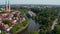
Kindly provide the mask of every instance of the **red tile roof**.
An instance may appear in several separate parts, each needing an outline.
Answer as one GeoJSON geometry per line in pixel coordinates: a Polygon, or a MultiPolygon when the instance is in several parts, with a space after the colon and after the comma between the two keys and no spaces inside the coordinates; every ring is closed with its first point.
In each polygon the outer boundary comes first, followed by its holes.
{"type": "Polygon", "coordinates": [[[8,15],[7,13],[1,15],[4,16],[4,17],[8,15]]]}
{"type": "Polygon", "coordinates": [[[1,9],[0,12],[2,12],[1,9]]]}
{"type": "Polygon", "coordinates": [[[8,24],[4,24],[4,26],[3,24],[4,28],[8,29],[7,28],[9,27],[8,24]]]}

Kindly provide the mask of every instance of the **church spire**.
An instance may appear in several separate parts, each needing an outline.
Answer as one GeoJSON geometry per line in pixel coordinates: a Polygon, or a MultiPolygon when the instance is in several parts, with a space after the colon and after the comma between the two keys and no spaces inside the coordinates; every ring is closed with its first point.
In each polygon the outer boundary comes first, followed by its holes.
{"type": "Polygon", "coordinates": [[[7,0],[6,0],[5,5],[8,6],[8,4],[7,0]]]}
{"type": "Polygon", "coordinates": [[[6,0],[6,11],[10,11],[10,7],[9,0],[6,0]]]}
{"type": "Polygon", "coordinates": [[[7,0],[7,6],[10,6],[10,2],[11,1],[7,0]]]}

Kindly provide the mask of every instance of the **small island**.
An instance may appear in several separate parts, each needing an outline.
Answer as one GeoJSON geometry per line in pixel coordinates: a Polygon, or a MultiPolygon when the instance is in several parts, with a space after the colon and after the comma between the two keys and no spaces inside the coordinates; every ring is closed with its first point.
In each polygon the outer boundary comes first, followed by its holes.
{"type": "Polygon", "coordinates": [[[4,6],[6,7],[2,9],[0,9],[0,34],[15,34],[25,29],[28,25],[28,20],[26,16],[23,16],[21,11],[19,10],[11,10],[11,8],[8,2],[8,5],[4,6]],[[3,9],[4,9],[4,10],[3,11],[3,9]]]}

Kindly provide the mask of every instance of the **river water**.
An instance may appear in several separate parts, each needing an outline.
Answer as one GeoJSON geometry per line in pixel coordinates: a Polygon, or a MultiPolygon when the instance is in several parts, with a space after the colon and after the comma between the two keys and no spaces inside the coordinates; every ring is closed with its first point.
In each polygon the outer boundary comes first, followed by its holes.
{"type": "Polygon", "coordinates": [[[39,24],[35,22],[35,21],[30,18],[29,19],[29,25],[24,31],[17,33],[20,34],[28,34],[28,32],[33,31],[38,31],[40,26],[39,25],[39,24]]]}

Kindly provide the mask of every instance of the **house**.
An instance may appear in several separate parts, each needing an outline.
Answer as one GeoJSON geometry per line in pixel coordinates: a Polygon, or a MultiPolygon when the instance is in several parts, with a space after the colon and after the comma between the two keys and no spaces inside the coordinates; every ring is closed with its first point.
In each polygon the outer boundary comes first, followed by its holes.
{"type": "Polygon", "coordinates": [[[15,11],[18,16],[19,14],[20,16],[21,12],[17,10],[15,11]]]}
{"type": "Polygon", "coordinates": [[[18,21],[16,20],[12,21],[15,23],[18,21]]]}
{"type": "Polygon", "coordinates": [[[9,17],[13,17],[13,14],[9,14],[9,17]]]}
{"type": "Polygon", "coordinates": [[[3,18],[3,20],[9,20],[9,18],[3,18]]]}
{"type": "Polygon", "coordinates": [[[9,26],[8,25],[8,24],[5,24],[3,25],[6,30],[9,26]]]}
{"type": "Polygon", "coordinates": [[[2,23],[0,21],[0,26],[2,26],[2,23]]]}
{"type": "Polygon", "coordinates": [[[3,17],[0,15],[0,21],[1,21],[3,17]]]}
{"type": "Polygon", "coordinates": [[[1,10],[0,10],[1,13],[3,11],[1,10]]]}
{"type": "Polygon", "coordinates": [[[0,14],[3,16],[1,17],[6,17],[8,14],[9,13],[0,14]]]}
{"type": "Polygon", "coordinates": [[[12,18],[9,18],[9,20],[12,20],[12,18]]]}
{"type": "Polygon", "coordinates": [[[17,12],[11,12],[11,14],[15,14],[17,12]]]}

